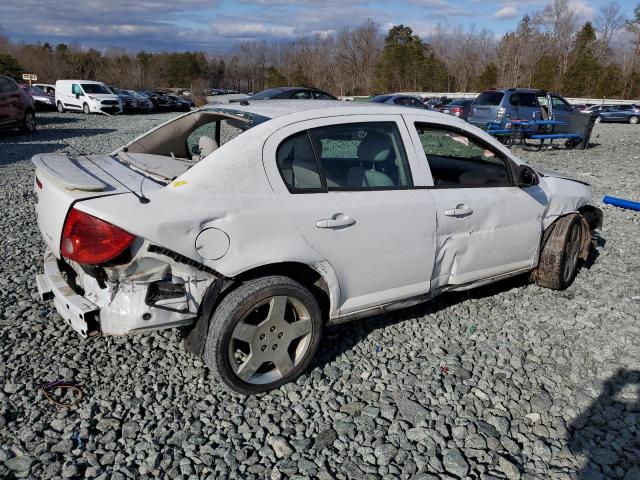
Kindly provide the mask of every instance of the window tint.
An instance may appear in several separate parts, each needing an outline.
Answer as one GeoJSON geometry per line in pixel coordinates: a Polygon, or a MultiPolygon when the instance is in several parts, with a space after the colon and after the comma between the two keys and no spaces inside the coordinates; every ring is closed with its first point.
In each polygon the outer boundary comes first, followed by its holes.
{"type": "Polygon", "coordinates": [[[520,95],[518,94],[512,94],[509,100],[511,105],[514,106],[519,106],[520,102],[520,95]]]}
{"type": "Polygon", "coordinates": [[[373,189],[412,186],[412,180],[407,158],[399,132],[394,122],[367,122],[336,125],[310,130],[310,135],[314,143],[314,149],[319,156],[329,190],[350,189],[373,189]]]}
{"type": "Polygon", "coordinates": [[[446,187],[479,187],[508,186],[512,185],[506,163],[496,152],[463,134],[446,130],[442,130],[419,124],[415,124],[431,171],[435,186],[446,187]]]}
{"type": "Polygon", "coordinates": [[[418,100],[414,98],[409,98],[409,105],[413,107],[423,108],[423,104],[418,100]]]}
{"type": "Polygon", "coordinates": [[[301,92],[297,92],[290,98],[299,99],[311,99],[311,93],[308,91],[299,91],[301,92]]]}
{"type": "Polygon", "coordinates": [[[504,95],[502,92],[491,91],[489,92],[485,92],[480,94],[477,98],[474,103],[476,105],[483,105],[496,106],[500,105],[504,95]]]}
{"type": "Polygon", "coordinates": [[[82,95],[82,91],[79,86],[80,85],[74,84],[72,84],[72,94],[75,95],[82,95]]]}
{"type": "Polygon", "coordinates": [[[520,93],[519,96],[519,106],[526,107],[538,107],[535,94],[527,93],[520,93]]]}
{"type": "Polygon", "coordinates": [[[394,99],[394,104],[404,106],[408,105],[408,98],[406,97],[398,97],[394,99]]]}
{"type": "Polygon", "coordinates": [[[392,95],[380,95],[371,99],[370,101],[376,103],[384,103],[391,98],[392,98],[392,95]]]}
{"type": "Polygon", "coordinates": [[[561,98],[560,97],[552,96],[552,105],[554,110],[570,110],[571,108],[569,104],[561,98]]]}
{"type": "Polygon", "coordinates": [[[278,146],[277,156],[277,166],[282,176],[290,191],[303,190],[322,190],[322,184],[313,150],[310,143],[308,134],[305,130],[288,138],[278,146]]]}
{"type": "Polygon", "coordinates": [[[329,94],[322,92],[313,91],[313,99],[324,100],[336,100],[336,98],[329,94]]]}

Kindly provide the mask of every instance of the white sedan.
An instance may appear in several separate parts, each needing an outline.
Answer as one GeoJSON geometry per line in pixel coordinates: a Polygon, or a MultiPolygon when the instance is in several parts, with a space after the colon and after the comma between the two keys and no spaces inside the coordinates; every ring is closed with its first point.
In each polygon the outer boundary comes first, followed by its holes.
{"type": "Polygon", "coordinates": [[[601,210],[589,205],[592,190],[587,184],[530,168],[486,133],[454,117],[430,111],[384,105],[312,101],[247,101],[232,106],[206,107],[184,114],[146,133],[109,155],[82,155],[43,154],[34,156],[38,224],[47,246],[43,273],[36,278],[42,299],[52,298],[61,317],[82,336],[117,335],[162,328],[183,327],[187,347],[204,358],[214,376],[233,390],[247,394],[273,389],[296,378],[306,369],[318,347],[323,327],[422,302],[442,292],[468,289],[529,271],[537,284],[559,290],[568,286],[589,249],[592,229],[601,226],[601,210]]]}

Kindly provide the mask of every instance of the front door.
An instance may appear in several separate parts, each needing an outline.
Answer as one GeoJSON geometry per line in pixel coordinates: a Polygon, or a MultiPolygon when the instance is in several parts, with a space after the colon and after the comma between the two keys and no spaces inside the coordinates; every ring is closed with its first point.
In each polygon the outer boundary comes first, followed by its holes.
{"type": "Polygon", "coordinates": [[[422,145],[424,154],[423,161],[428,162],[434,186],[430,191],[436,206],[438,228],[437,232],[436,257],[432,280],[432,288],[449,284],[460,285],[510,273],[531,269],[537,260],[542,228],[542,217],[547,201],[543,191],[537,186],[521,189],[515,185],[515,169],[505,155],[487,142],[457,127],[425,124],[418,121],[414,123],[418,146],[422,145]]]}
{"type": "Polygon", "coordinates": [[[339,313],[344,314],[423,294],[428,292],[435,251],[435,214],[433,200],[425,188],[414,188],[416,157],[406,127],[399,115],[351,115],[309,121],[286,127],[273,134],[265,144],[263,161],[271,184],[300,233],[316,252],[330,263],[338,278],[340,290],[339,313]]]}

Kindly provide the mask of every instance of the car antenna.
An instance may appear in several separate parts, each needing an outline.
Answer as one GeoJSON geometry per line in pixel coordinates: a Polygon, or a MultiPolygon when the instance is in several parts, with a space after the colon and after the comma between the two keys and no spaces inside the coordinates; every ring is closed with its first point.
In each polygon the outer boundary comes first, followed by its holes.
{"type": "Polygon", "coordinates": [[[115,180],[123,186],[138,199],[141,204],[146,204],[150,203],[150,199],[144,196],[144,195],[141,189],[141,194],[137,193],[115,177],[95,162],[85,153],[70,143],[63,139],[63,143],[64,143],[69,147],[85,158],[98,168],[115,180]]]}

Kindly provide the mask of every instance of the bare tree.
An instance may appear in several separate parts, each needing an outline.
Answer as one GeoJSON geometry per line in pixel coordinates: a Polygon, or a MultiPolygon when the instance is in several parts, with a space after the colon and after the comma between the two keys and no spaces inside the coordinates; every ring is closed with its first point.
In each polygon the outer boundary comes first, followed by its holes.
{"type": "Polygon", "coordinates": [[[598,42],[596,56],[599,63],[603,62],[610,49],[610,46],[615,35],[619,33],[625,22],[625,17],[621,13],[621,7],[616,1],[612,1],[598,9],[598,14],[594,22],[598,36],[598,42]]]}

